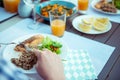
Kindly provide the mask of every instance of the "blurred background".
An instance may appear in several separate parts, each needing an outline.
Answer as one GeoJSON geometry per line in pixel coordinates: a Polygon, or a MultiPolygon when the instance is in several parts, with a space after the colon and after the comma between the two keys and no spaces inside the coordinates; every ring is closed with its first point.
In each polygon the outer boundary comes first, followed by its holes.
{"type": "Polygon", "coordinates": [[[3,7],[3,0],[0,0],[0,6],[3,7]]]}

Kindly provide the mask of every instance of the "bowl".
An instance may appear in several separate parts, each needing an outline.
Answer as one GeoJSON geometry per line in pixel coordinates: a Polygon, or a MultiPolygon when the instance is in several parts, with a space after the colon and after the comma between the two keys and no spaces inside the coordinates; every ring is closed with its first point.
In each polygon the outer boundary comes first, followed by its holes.
{"type": "Polygon", "coordinates": [[[45,1],[47,2],[43,2],[37,5],[35,9],[36,9],[36,13],[40,16],[46,20],[50,21],[49,20],[49,17],[46,17],[41,14],[41,9],[46,6],[48,5],[52,5],[56,4],[60,5],[65,6],[68,8],[73,10],[73,13],[69,16],[67,16],[67,18],[70,17],[77,12],[76,5],[70,2],[62,1],[45,1]]]}

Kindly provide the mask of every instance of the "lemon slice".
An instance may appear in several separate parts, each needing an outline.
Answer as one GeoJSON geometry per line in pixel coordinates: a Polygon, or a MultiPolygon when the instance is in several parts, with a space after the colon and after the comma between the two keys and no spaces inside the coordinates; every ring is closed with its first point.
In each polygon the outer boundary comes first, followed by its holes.
{"type": "Polygon", "coordinates": [[[93,25],[96,30],[103,31],[107,29],[107,26],[104,24],[96,20],[96,22],[95,20],[93,25]]]}
{"type": "Polygon", "coordinates": [[[105,25],[107,25],[109,21],[109,19],[107,18],[96,18],[96,20],[105,25]]]}
{"type": "Polygon", "coordinates": [[[80,26],[79,27],[81,31],[85,32],[89,32],[91,29],[92,27],[93,26],[88,24],[82,23],[78,25],[80,26]]]}
{"type": "Polygon", "coordinates": [[[93,25],[96,30],[103,31],[107,29],[107,26],[109,22],[109,19],[107,18],[96,18],[94,21],[93,25]]]}
{"type": "Polygon", "coordinates": [[[88,18],[82,19],[82,22],[86,24],[91,24],[91,26],[94,20],[94,18],[92,17],[90,18],[88,18]]]}

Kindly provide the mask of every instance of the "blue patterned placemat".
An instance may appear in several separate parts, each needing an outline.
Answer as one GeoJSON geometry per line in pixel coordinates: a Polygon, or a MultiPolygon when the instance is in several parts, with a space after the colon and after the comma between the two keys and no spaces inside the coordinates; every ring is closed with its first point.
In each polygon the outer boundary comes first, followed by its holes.
{"type": "Polygon", "coordinates": [[[87,52],[82,50],[70,50],[68,55],[67,56],[66,61],[64,61],[64,66],[65,72],[66,80],[92,80],[97,79],[97,75],[96,74],[90,58],[87,52]]]}

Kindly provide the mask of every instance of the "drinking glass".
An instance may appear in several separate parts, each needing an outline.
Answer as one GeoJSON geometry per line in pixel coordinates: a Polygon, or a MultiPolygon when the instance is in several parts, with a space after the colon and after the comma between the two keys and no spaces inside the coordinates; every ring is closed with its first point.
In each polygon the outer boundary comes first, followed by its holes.
{"type": "Polygon", "coordinates": [[[20,0],[3,0],[5,10],[12,13],[16,13],[18,10],[18,6],[20,2],[20,0]]]}
{"type": "Polygon", "coordinates": [[[78,0],[78,10],[83,13],[86,13],[87,10],[89,5],[89,0],[78,0]]]}
{"type": "Polygon", "coordinates": [[[28,26],[28,28],[33,29],[38,29],[39,27],[37,22],[36,21],[36,12],[35,7],[36,7],[38,3],[40,3],[41,0],[22,0],[26,3],[25,4],[33,8],[33,23],[30,23],[28,26]]]}
{"type": "Polygon", "coordinates": [[[60,37],[62,37],[64,33],[66,24],[66,12],[65,11],[60,13],[63,13],[60,15],[57,10],[55,11],[50,11],[49,13],[50,23],[53,36],[54,35],[60,37]]]}

